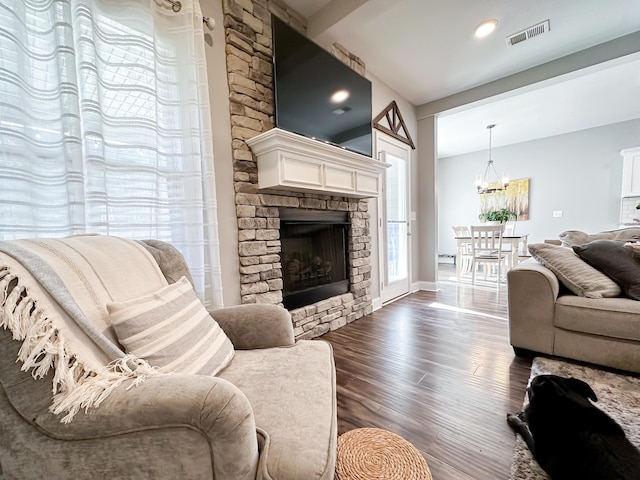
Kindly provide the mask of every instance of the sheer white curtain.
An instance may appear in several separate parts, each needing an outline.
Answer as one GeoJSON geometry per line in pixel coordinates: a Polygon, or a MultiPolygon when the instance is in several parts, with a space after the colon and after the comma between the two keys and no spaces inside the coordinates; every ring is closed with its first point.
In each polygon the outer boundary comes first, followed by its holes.
{"type": "Polygon", "coordinates": [[[200,296],[208,307],[222,306],[222,295],[213,165],[213,150],[201,12],[197,0],[181,0],[182,10],[176,14],[169,3],[161,0],[2,0],[0,10],[0,239],[35,237],[58,237],[87,231],[139,239],[153,238],[170,242],[186,256],[200,296]]]}

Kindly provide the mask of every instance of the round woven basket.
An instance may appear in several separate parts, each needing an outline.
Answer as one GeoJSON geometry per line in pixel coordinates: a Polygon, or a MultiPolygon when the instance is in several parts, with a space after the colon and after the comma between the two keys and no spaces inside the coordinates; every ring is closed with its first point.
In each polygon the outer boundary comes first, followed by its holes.
{"type": "Polygon", "coordinates": [[[361,428],[346,432],[339,437],[337,444],[336,480],[432,480],[431,474],[424,458],[418,450],[410,443],[398,435],[382,429],[374,428],[361,428]]]}

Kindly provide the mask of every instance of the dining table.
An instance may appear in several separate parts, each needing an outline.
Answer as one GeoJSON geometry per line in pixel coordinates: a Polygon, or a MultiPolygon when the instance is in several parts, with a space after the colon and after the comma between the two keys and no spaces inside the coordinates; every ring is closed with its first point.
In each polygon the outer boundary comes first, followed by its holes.
{"type": "MultiPolygon", "coordinates": [[[[528,255],[527,244],[529,233],[510,233],[508,234],[503,234],[502,241],[503,246],[510,246],[510,255],[511,253],[510,267],[512,268],[519,263],[521,255],[528,255]]],[[[455,236],[457,244],[456,261],[457,265],[461,261],[461,257],[466,250],[466,246],[472,243],[472,236],[455,236]]]]}

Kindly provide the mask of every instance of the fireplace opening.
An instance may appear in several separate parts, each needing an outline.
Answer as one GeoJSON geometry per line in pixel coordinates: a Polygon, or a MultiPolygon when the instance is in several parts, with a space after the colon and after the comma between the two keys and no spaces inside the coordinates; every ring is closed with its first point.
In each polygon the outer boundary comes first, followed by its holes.
{"type": "Polygon", "coordinates": [[[327,298],[349,292],[348,257],[347,244],[350,225],[346,212],[316,211],[280,208],[280,232],[283,279],[283,303],[286,309],[293,309],[314,303],[327,298]]]}

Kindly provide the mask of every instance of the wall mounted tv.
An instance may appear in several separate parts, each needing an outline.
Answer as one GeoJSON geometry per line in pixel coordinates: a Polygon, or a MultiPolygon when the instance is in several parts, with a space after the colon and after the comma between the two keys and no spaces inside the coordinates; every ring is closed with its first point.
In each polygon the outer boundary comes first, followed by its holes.
{"type": "Polygon", "coordinates": [[[277,16],[272,16],[272,25],[274,60],[275,105],[276,127],[330,143],[364,155],[371,156],[372,148],[372,127],[371,82],[354,71],[331,54],[282,21],[277,16]],[[340,99],[340,91],[344,95],[348,97],[340,99]]]}

